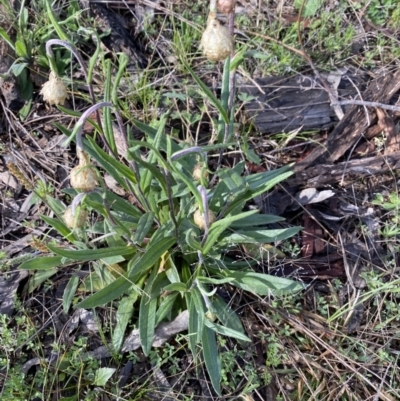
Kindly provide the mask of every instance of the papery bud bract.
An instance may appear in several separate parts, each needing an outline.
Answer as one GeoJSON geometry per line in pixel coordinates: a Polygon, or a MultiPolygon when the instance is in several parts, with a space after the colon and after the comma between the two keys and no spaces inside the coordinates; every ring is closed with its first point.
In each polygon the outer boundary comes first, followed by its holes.
{"type": "Polygon", "coordinates": [[[198,181],[201,181],[201,178],[207,179],[208,177],[208,173],[207,169],[203,168],[203,164],[201,163],[197,163],[194,167],[192,174],[193,178],[198,181]]]}
{"type": "Polygon", "coordinates": [[[52,71],[49,76],[49,80],[42,86],[40,93],[43,97],[44,101],[45,101],[51,105],[64,105],[65,101],[68,96],[65,84],[61,80],[56,74],[52,71]]]}
{"type": "Polygon", "coordinates": [[[223,13],[228,14],[233,12],[235,8],[235,6],[236,0],[218,0],[218,10],[223,13]]]}
{"type": "MultiPolygon", "coordinates": [[[[206,226],[204,213],[201,213],[200,209],[198,209],[194,214],[194,222],[200,229],[205,230],[206,226]]],[[[209,225],[211,225],[215,220],[215,215],[210,209],[208,212],[208,217],[209,225]]]]}
{"type": "Polygon", "coordinates": [[[63,214],[63,219],[68,228],[81,228],[85,225],[88,213],[86,211],[80,208],[75,209],[75,214],[72,213],[72,208],[70,205],[65,211],[64,216],[63,214]]]}
{"type": "Polygon", "coordinates": [[[219,21],[214,18],[209,18],[207,23],[207,27],[203,33],[201,41],[201,47],[203,48],[203,52],[207,59],[211,61],[218,61],[226,59],[233,51],[233,40],[231,35],[229,31],[226,27],[221,25],[219,21]]]}
{"type": "Polygon", "coordinates": [[[217,317],[216,313],[210,310],[209,310],[205,313],[205,317],[210,321],[213,322],[215,321],[217,317]]]}
{"type": "Polygon", "coordinates": [[[88,192],[94,190],[98,183],[97,178],[96,170],[92,167],[91,168],[88,156],[82,151],[78,153],[79,159],[79,164],[72,169],[69,176],[71,185],[73,188],[84,192],[88,192]]]}

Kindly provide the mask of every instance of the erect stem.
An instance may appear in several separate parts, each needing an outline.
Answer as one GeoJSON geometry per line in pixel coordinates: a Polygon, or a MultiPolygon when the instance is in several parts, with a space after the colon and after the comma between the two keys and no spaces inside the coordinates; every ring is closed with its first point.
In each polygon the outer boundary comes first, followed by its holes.
{"type": "Polygon", "coordinates": [[[217,0],[210,0],[210,13],[209,17],[214,18],[215,18],[217,11],[217,0]]]}
{"type": "Polygon", "coordinates": [[[199,185],[198,188],[199,191],[202,199],[202,204],[204,211],[204,221],[205,225],[204,234],[202,241],[202,245],[204,245],[208,236],[209,228],[210,225],[209,214],[208,199],[206,189],[201,185],[199,185]]]}
{"type": "MultiPolygon", "coordinates": [[[[96,104],[96,101],[92,83],[89,79],[86,67],[79,53],[76,48],[67,42],[62,40],[56,39],[52,39],[46,42],[46,52],[49,57],[50,67],[53,72],[57,73],[57,68],[54,59],[54,54],[51,48],[51,46],[55,45],[59,45],[64,47],[70,50],[73,55],[75,56],[80,66],[85,77],[85,80],[88,86],[90,97],[93,105],[96,104]]],[[[102,127],[100,115],[96,110],[96,119],[98,124],[100,128],[102,127]]]]}
{"type": "Polygon", "coordinates": [[[79,119],[70,137],[64,144],[65,147],[73,138],[76,134],[76,142],[78,147],[83,150],[82,133],[83,126],[88,117],[94,112],[95,112],[101,108],[106,107],[111,107],[113,106],[111,102],[102,102],[95,104],[87,109],[82,115],[79,119]]]}
{"type": "Polygon", "coordinates": [[[46,42],[46,53],[49,57],[50,65],[53,72],[58,73],[54,60],[54,54],[51,48],[53,45],[57,45],[62,46],[66,48],[71,51],[71,52],[76,58],[80,66],[85,77],[85,80],[88,85],[89,91],[90,96],[93,104],[97,103],[96,102],[93,89],[91,82],[88,82],[88,76],[86,67],[79,53],[76,48],[67,42],[62,40],[56,39],[51,39],[46,42]]]}
{"type": "MultiPolygon", "coordinates": [[[[229,119],[228,124],[225,124],[225,128],[223,140],[223,144],[226,144],[230,135],[233,131],[234,115],[233,111],[234,109],[235,96],[236,86],[236,71],[232,70],[229,74],[229,91],[228,108],[227,112],[229,119]]],[[[233,44],[234,42],[234,28],[235,10],[234,10],[228,14],[229,31],[232,37],[233,44]]],[[[216,172],[221,165],[224,149],[225,148],[221,148],[218,159],[216,172]]],[[[214,175],[209,185],[212,186],[217,178],[217,175],[214,175]]],[[[232,61],[234,55],[234,45],[233,50],[230,56],[232,61]]],[[[210,6],[211,9],[211,3],[210,6]]]]}

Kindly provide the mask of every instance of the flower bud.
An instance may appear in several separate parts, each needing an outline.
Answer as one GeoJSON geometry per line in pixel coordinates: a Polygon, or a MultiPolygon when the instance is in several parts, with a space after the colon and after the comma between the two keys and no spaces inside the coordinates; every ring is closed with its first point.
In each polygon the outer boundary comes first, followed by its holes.
{"type": "Polygon", "coordinates": [[[86,211],[80,208],[75,209],[75,214],[73,214],[72,208],[70,205],[66,210],[63,216],[63,219],[68,228],[81,228],[85,225],[88,213],[86,211]]]}
{"type": "Polygon", "coordinates": [[[72,169],[70,173],[70,182],[72,187],[76,189],[84,192],[88,192],[93,190],[97,185],[97,177],[96,170],[92,167],[90,167],[89,157],[85,152],[81,151],[78,154],[79,160],[79,164],[72,169]]]}
{"type": "MultiPolygon", "coordinates": [[[[200,229],[205,230],[206,226],[204,215],[203,212],[202,214],[199,208],[194,214],[194,222],[200,229]]],[[[208,212],[208,220],[210,226],[213,222],[214,222],[216,218],[214,213],[210,210],[208,212]]]]}
{"type": "Polygon", "coordinates": [[[219,21],[214,18],[209,18],[206,29],[203,33],[201,41],[201,47],[203,48],[203,52],[207,59],[211,61],[218,61],[226,59],[233,51],[233,40],[228,29],[224,26],[221,25],[219,21]]]}
{"type": "Polygon", "coordinates": [[[67,92],[66,87],[59,77],[52,71],[49,76],[49,80],[42,86],[40,93],[43,97],[44,101],[45,101],[51,105],[64,105],[65,101],[68,96],[67,92]]]}
{"type": "Polygon", "coordinates": [[[208,178],[208,173],[207,169],[204,168],[202,163],[197,163],[194,167],[192,174],[193,178],[198,181],[201,181],[201,178],[206,179],[208,178]]]}
{"type": "Polygon", "coordinates": [[[236,0],[218,0],[218,10],[223,13],[228,14],[233,12],[235,8],[235,6],[236,0]]]}
{"type": "Polygon", "coordinates": [[[210,310],[209,310],[205,313],[205,317],[210,321],[213,322],[215,321],[217,317],[216,313],[210,310]]]}

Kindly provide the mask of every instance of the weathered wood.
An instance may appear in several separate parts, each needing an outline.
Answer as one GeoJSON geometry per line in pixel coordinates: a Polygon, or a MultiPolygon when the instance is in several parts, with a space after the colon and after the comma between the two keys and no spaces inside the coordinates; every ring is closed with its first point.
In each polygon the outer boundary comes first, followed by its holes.
{"type": "Polygon", "coordinates": [[[96,25],[102,32],[110,31],[109,35],[102,37],[102,44],[114,53],[123,52],[129,56],[128,70],[129,69],[145,68],[147,64],[147,59],[141,51],[126,28],[122,24],[121,18],[105,5],[92,1],[89,2],[91,15],[95,17],[96,25]]]}
{"type": "MultiPolygon", "coordinates": [[[[315,149],[294,167],[296,171],[301,171],[309,167],[321,164],[333,162],[337,160],[358,141],[360,137],[368,128],[376,123],[377,119],[376,109],[368,108],[368,115],[363,106],[353,106],[345,115],[329,135],[325,143],[315,149]]],[[[372,81],[368,88],[363,95],[363,100],[380,102],[385,104],[390,102],[396,93],[400,88],[400,69],[394,74],[389,73],[372,81]]]]}
{"type": "MultiPolygon", "coordinates": [[[[330,100],[326,91],[313,76],[297,75],[293,77],[275,77],[258,79],[254,81],[258,86],[250,84],[238,87],[240,92],[244,92],[256,98],[245,105],[248,116],[253,118],[257,128],[262,134],[285,132],[301,128],[303,131],[315,129],[325,129],[333,127],[338,121],[334,111],[330,104],[330,100]]],[[[362,74],[349,76],[343,75],[337,89],[339,100],[349,99],[357,95],[357,89],[362,91],[366,88],[367,76],[362,74]]],[[[351,106],[345,106],[344,111],[350,110],[351,106]]]]}
{"type": "Polygon", "coordinates": [[[370,176],[389,172],[400,168],[400,152],[396,152],[389,155],[371,157],[332,164],[319,164],[301,171],[297,172],[294,178],[289,178],[287,181],[290,186],[303,185],[311,187],[319,187],[339,182],[344,178],[347,181],[353,177],[359,178],[363,176],[370,176]]]}

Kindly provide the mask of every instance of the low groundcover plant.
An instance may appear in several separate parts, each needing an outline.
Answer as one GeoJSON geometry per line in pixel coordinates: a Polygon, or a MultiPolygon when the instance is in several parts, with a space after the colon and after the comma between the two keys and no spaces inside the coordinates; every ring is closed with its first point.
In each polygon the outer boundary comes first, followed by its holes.
{"type": "MultiPolygon", "coordinates": [[[[77,303],[78,278],[74,275],[66,288],[63,301],[64,312],[74,303],[78,308],[95,308],[117,300],[119,319],[113,332],[112,344],[114,353],[121,349],[125,330],[134,314],[134,305],[138,304],[138,325],[143,353],[149,356],[156,326],[163,321],[172,319],[185,310],[189,311],[188,333],[189,345],[194,358],[204,360],[214,390],[220,395],[221,372],[216,334],[229,336],[241,342],[249,342],[239,318],[220,296],[216,294],[217,287],[225,284],[263,296],[278,296],[302,290],[302,284],[290,280],[256,272],[257,259],[238,262],[232,255],[245,244],[265,244],[285,240],[299,231],[299,227],[269,229],[267,225],[283,221],[279,216],[260,214],[258,210],[245,210],[247,202],[265,193],[292,174],[291,166],[252,175],[245,175],[245,161],[240,162],[232,168],[223,168],[220,163],[209,184],[208,154],[229,146],[229,136],[219,134],[220,144],[192,147],[186,143],[179,143],[166,134],[168,112],[150,126],[131,118],[131,122],[144,133],[144,140],[140,141],[127,138],[125,131],[126,154],[121,154],[121,161],[117,160],[111,124],[104,123],[104,134],[101,127],[96,127],[107,141],[107,152],[91,137],[82,140],[82,127],[87,117],[100,108],[112,110],[123,132],[116,97],[114,101],[95,104],[82,115],[73,131],[62,128],[64,133],[77,143],[80,164],[72,170],[70,177],[72,188],[67,192],[75,198],[68,208],[58,200],[47,196],[47,203],[59,218],[41,217],[64,238],[63,247],[54,242],[47,245],[53,255],[37,257],[20,265],[22,269],[52,270],[75,262],[92,264],[92,271],[78,289],[89,296],[77,303]],[[126,196],[120,196],[106,188],[103,178],[106,173],[119,184],[126,196]],[[87,218],[96,214],[96,223],[90,224],[87,218]],[[65,240],[71,245],[65,247],[65,240]]],[[[220,102],[213,94],[186,65],[207,98],[218,110],[221,133],[233,125],[233,113],[227,113],[229,83],[225,78],[220,102]]],[[[224,69],[224,76],[229,76],[230,61],[228,56],[224,69]]]]}
{"type": "MultiPolygon", "coordinates": [[[[49,269],[69,264],[73,261],[94,263],[95,270],[84,283],[90,292],[90,282],[96,274],[103,278],[102,284],[97,280],[97,291],[76,305],[81,308],[94,308],[118,299],[121,307],[126,307],[126,298],[131,299],[124,325],[114,332],[123,333],[133,312],[132,304],[137,300],[139,307],[138,325],[143,352],[149,355],[155,328],[162,320],[171,319],[184,310],[189,310],[189,344],[194,356],[199,355],[202,346],[202,354],[214,388],[219,392],[220,374],[216,333],[233,337],[241,341],[248,341],[239,318],[215,292],[218,285],[226,284],[264,296],[291,293],[302,288],[300,284],[289,280],[255,272],[251,267],[255,260],[239,263],[230,255],[244,244],[263,244],[284,240],[298,232],[299,227],[268,229],[266,225],[282,221],[280,217],[261,214],[256,210],[243,211],[247,201],[266,192],[291,174],[289,167],[243,177],[244,161],[231,169],[221,167],[217,173],[220,182],[208,190],[192,177],[192,172],[200,157],[212,149],[201,147],[202,154],[197,154],[198,148],[184,148],[165,134],[166,115],[158,124],[158,129],[139,124],[146,136],[146,141],[131,140],[128,155],[133,169],[116,160],[100,148],[92,138],[83,142],[88,154],[129,193],[137,199],[136,206],[105,188],[79,195],[80,207],[96,213],[99,217],[92,227],[79,221],[75,226],[64,221],[43,216],[43,219],[72,244],[69,248],[48,244],[55,256],[43,256],[20,265],[26,269],[49,269]],[[145,161],[141,155],[141,147],[149,150],[145,161]],[[89,232],[98,239],[92,242],[86,238],[89,232]]],[[[117,338],[114,342],[116,352],[123,342],[117,338]]],[[[53,206],[55,212],[61,215],[66,211],[53,206]]]]}

